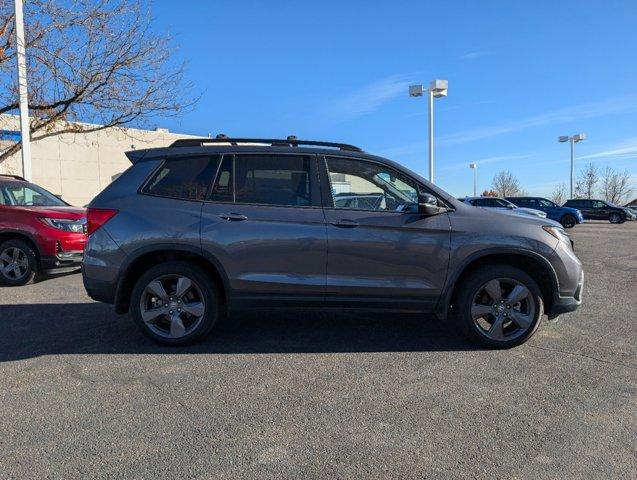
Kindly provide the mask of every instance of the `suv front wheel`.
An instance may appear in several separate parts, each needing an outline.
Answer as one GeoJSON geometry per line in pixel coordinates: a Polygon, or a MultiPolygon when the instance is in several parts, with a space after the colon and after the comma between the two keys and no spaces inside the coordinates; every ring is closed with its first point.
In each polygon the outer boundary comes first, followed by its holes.
{"type": "Polygon", "coordinates": [[[12,286],[20,286],[28,283],[36,276],[38,262],[36,254],[31,246],[27,243],[21,240],[15,239],[11,239],[0,244],[0,284],[12,286]]]}
{"type": "Polygon", "coordinates": [[[491,348],[509,348],[522,344],[532,336],[539,326],[543,313],[543,301],[538,285],[531,277],[521,270],[507,265],[484,266],[473,272],[460,286],[460,291],[456,299],[454,310],[462,330],[472,341],[491,348]]]}
{"type": "Polygon", "coordinates": [[[623,223],[624,219],[620,214],[616,212],[612,212],[609,216],[609,219],[610,223],[616,224],[623,223]]]}
{"type": "Polygon", "coordinates": [[[187,262],[173,261],[155,266],[144,273],[136,283],[132,293],[130,308],[133,319],[145,335],[160,343],[174,345],[190,343],[206,335],[215,325],[219,316],[219,296],[215,285],[206,272],[197,266],[187,262]]]}

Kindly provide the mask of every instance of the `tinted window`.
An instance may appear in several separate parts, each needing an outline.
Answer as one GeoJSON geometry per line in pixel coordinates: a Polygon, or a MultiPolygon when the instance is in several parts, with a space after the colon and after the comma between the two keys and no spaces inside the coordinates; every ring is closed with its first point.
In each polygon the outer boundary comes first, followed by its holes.
{"type": "Polygon", "coordinates": [[[556,207],[556,205],[552,202],[548,200],[544,199],[538,199],[538,202],[541,207],[550,208],[556,207]]]}
{"type": "Polygon", "coordinates": [[[604,202],[600,201],[593,201],[593,208],[606,208],[607,206],[604,202]]]}
{"type": "Polygon", "coordinates": [[[537,200],[533,199],[521,199],[523,200],[518,200],[511,202],[520,207],[533,208],[538,208],[538,204],[537,200]]]}
{"type": "Polygon", "coordinates": [[[224,156],[213,187],[211,193],[210,199],[213,201],[230,202],[234,201],[233,168],[233,155],[224,155],[224,156]]]}
{"type": "Polygon", "coordinates": [[[475,206],[492,208],[499,207],[504,207],[507,205],[504,203],[500,203],[496,200],[498,199],[488,198],[478,198],[480,199],[476,199],[474,204],[475,206]]]}
{"type": "Polygon", "coordinates": [[[234,168],[235,202],[242,203],[288,206],[310,206],[311,202],[310,163],[309,157],[293,155],[236,155],[234,168]]]}
{"type": "Polygon", "coordinates": [[[381,164],[361,160],[327,157],[327,165],[335,208],[369,210],[402,211],[417,210],[418,196],[417,186],[414,182],[398,172],[381,164]]]}
{"type": "Polygon", "coordinates": [[[203,200],[212,180],[213,175],[218,163],[219,157],[180,157],[166,160],[150,179],[142,191],[152,195],[190,200],[203,200]]]}

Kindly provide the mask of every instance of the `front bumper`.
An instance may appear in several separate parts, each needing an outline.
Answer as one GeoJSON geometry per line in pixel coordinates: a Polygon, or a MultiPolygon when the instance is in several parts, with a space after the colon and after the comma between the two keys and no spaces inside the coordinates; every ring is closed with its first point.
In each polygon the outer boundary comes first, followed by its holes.
{"type": "Polygon", "coordinates": [[[44,256],[40,258],[41,269],[47,271],[52,270],[75,269],[81,266],[83,255],[83,251],[79,250],[70,250],[68,251],[58,251],[55,256],[44,256]]]}
{"type": "Polygon", "coordinates": [[[553,301],[550,310],[546,312],[551,318],[561,314],[575,311],[581,304],[584,285],[584,273],[582,269],[580,276],[580,278],[573,296],[562,296],[558,294],[554,295],[553,301]]]}

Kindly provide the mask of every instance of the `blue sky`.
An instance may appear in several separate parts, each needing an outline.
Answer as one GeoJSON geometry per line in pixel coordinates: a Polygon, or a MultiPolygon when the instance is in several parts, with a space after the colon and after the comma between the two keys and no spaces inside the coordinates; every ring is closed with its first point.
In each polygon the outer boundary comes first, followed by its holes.
{"type": "Polygon", "coordinates": [[[195,109],[179,119],[159,120],[160,125],[176,132],[205,135],[223,132],[232,136],[283,137],[293,133],[301,138],[348,142],[393,159],[424,175],[427,170],[427,100],[408,98],[407,85],[441,77],[449,80],[449,96],[436,101],[436,183],[454,195],[469,194],[473,184],[469,162],[479,164],[479,189],[489,188],[492,176],[504,168],[516,174],[529,194],[548,195],[556,184],[569,181],[569,146],[557,143],[557,136],[586,132],[589,139],[576,145],[580,168],[588,161],[630,172],[637,188],[637,2],[633,1],[422,1],[225,1],[178,1],[157,0],[153,7],[156,29],[174,35],[180,57],[188,62],[188,76],[202,96],[195,109]]]}

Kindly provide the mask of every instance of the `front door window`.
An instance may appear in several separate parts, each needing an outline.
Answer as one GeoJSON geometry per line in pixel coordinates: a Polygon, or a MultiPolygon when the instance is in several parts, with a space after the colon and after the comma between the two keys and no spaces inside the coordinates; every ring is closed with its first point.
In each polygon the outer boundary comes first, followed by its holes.
{"type": "Polygon", "coordinates": [[[351,159],[333,157],[327,159],[327,164],[334,204],[334,208],[399,212],[417,211],[418,197],[418,191],[416,185],[412,181],[401,174],[381,164],[351,159]]]}

